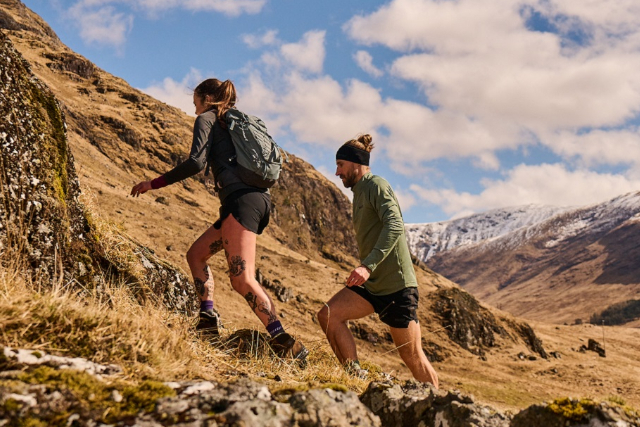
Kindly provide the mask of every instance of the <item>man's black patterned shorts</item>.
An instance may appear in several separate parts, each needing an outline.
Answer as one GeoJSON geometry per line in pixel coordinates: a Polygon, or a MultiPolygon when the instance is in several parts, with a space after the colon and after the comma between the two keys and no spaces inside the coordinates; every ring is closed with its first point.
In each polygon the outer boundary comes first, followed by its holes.
{"type": "Polygon", "coordinates": [[[419,296],[417,287],[410,287],[394,293],[386,295],[373,295],[363,286],[354,286],[348,288],[362,297],[371,304],[382,322],[394,328],[407,328],[410,322],[414,320],[418,323],[417,311],[419,296]]]}

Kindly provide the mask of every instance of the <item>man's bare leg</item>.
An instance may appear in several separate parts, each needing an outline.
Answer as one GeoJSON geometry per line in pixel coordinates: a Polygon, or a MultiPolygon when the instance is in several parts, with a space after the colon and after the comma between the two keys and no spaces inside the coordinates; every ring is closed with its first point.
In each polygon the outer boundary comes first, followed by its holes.
{"type": "Polygon", "coordinates": [[[428,382],[438,388],[439,384],[437,374],[425,355],[421,345],[421,336],[420,325],[415,321],[410,321],[408,328],[389,328],[394,342],[402,359],[412,373],[415,379],[422,382],[428,382]]]}
{"type": "Polygon", "coordinates": [[[331,346],[339,361],[343,364],[348,361],[353,361],[358,360],[355,342],[352,334],[347,325],[347,321],[364,317],[373,313],[374,309],[372,305],[359,295],[348,289],[346,287],[333,296],[317,314],[320,325],[325,333],[331,346]]]}

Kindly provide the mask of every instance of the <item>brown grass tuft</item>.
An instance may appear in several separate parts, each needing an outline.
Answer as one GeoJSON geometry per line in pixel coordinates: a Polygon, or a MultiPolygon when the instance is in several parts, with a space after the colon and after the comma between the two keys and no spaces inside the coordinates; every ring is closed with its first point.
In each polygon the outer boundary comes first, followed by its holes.
{"type": "MultiPolygon", "coordinates": [[[[0,258],[0,343],[13,348],[41,350],[62,356],[83,357],[97,363],[114,363],[123,367],[127,377],[133,380],[155,379],[165,381],[201,378],[227,382],[243,376],[266,382],[273,390],[324,387],[362,392],[368,382],[348,376],[333,354],[328,353],[323,338],[306,344],[310,351],[307,367],[303,370],[296,362],[275,357],[266,343],[266,334],[255,331],[249,334],[260,339],[242,348],[233,339],[240,331],[234,328],[223,329],[221,339],[214,343],[197,336],[194,329],[195,320],[172,312],[152,299],[141,304],[128,284],[115,282],[105,272],[103,281],[93,289],[78,288],[77,284],[63,286],[26,278],[21,273],[19,259],[4,251],[0,258]]],[[[97,242],[109,261],[133,274],[140,269],[120,226],[105,221],[93,212],[88,215],[97,242]]],[[[371,380],[378,377],[374,366],[371,380]]]]}

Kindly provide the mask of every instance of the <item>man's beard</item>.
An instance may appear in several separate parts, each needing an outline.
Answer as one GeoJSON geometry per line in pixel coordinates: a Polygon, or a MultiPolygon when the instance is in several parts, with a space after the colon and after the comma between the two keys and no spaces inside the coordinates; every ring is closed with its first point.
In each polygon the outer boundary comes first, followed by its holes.
{"type": "Polygon", "coordinates": [[[341,178],[343,182],[343,185],[347,188],[352,188],[357,182],[357,175],[355,171],[351,171],[351,172],[344,175],[344,179],[342,176],[341,178]]]}

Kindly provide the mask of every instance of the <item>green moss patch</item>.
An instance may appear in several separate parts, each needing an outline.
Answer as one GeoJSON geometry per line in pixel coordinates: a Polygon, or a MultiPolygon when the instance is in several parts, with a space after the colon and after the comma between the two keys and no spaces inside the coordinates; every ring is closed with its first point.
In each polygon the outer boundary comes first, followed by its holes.
{"type": "Polygon", "coordinates": [[[556,399],[548,405],[548,409],[557,414],[562,416],[568,420],[578,422],[585,420],[587,415],[598,405],[595,402],[589,399],[572,400],[568,398],[556,399]]]}
{"type": "MultiPolygon", "coordinates": [[[[175,396],[175,391],[162,383],[147,380],[137,384],[127,384],[121,381],[111,382],[104,381],[84,372],[69,370],[56,370],[45,366],[41,366],[31,371],[20,374],[17,379],[27,384],[46,386],[48,392],[58,391],[63,394],[67,408],[49,412],[27,413],[27,417],[18,418],[18,414],[23,415],[21,411],[22,404],[12,399],[7,399],[2,408],[15,422],[8,425],[27,425],[19,423],[31,419],[35,424],[30,425],[66,425],[66,420],[70,411],[80,414],[84,418],[88,418],[105,423],[112,423],[125,418],[133,416],[141,412],[149,413],[155,410],[157,400],[166,397],[175,396]],[[118,391],[122,397],[121,401],[117,402],[112,398],[114,390],[118,391]]],[[[15,389],[15,385],[4,381],[0,381],[0,386],[15,389]]]]}

